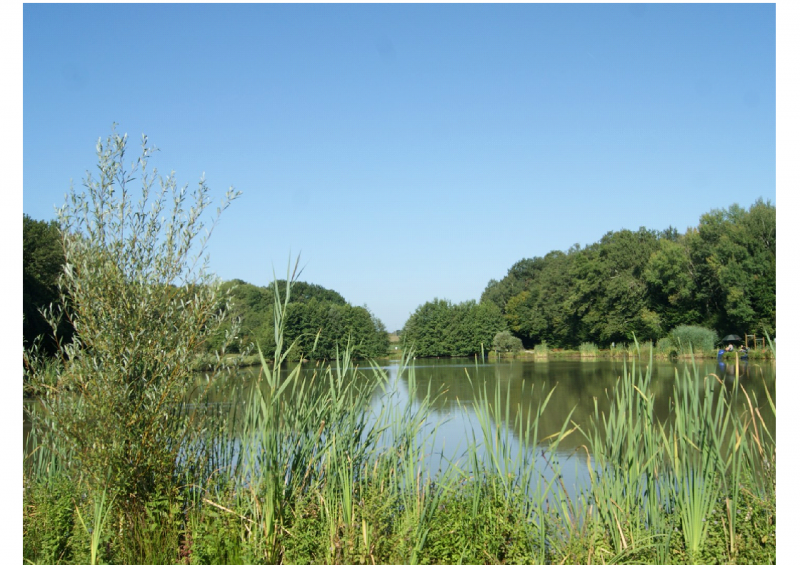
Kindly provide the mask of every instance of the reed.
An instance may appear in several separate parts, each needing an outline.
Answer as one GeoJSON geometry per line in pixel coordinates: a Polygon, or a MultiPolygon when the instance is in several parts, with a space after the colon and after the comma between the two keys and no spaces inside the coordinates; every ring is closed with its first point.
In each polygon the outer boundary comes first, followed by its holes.
{"type": "Polygon", "coordinates": [[[533,353],[534,357],[538,357],[547,358],[549,352],[549,348],[545,340],[543,342],[534,346],[533,353]]]}
{"type": "Polygon", "coordinates": [[[475,478],[469,482],[471,490],[473,517],[477,514],[477,505],[481,502],[483,481],[476,479],[481,476],[493,491],[491,496],[506,501],[521,500],[523,515],[532,530],[528,545],[529,555],[539,563],[546,563],[548,548],[548,515],[546,510],[552,502],[561,512],[561,516],[573,520],[574,513],[569,496],[555,484],[560,475],[555,454],[562,439],[574,431],[568,428],[572,411],[566,416],[561,431],[551,436],[541,439],[539,431],[540,419],[555,390],[550,390],[536,406],[518,407],[513,418],[510,403],[510,381],[503,392],[498,381],[493,392],[488,391],[485,385],[477,390],[477,400],[474,411],[479,427],[479,434],[472,430],[472,440],[468,446],[468,476],[475,478]],[[547,463],[543,468],[536,464],[539,457],[547,463]],[[551,476],[546,478],[547,470],[551,476]]]}
{"type": "Polygon", "coordinates": [[[93,500],[93,509],[94,513],[91,525],[87,525],[80,510],[79,506],[76,505],[76,511],[79,520],[86,533],[90,535],[91,540],[90,551],[90,565],[96,565],[98,561],[99,546],[103,537],[103,532],[113,504],[113,497],[108,500],[107,490],[103,489],[98,499],[93,500]]]}
{"type": "MultiPolygon", "coordinates": [[[[644,371],[636,372],[637,364],[635,358],[630,369],[624,364],[623,373],[613,391],[609,414],[600,413],[595,399],[595,411],[588,430],[584,431],[589,447],[587,462],[591,485],[590,500],[596,511],[593,515],[595,528],[600,527],[601,537],[607,539],[614,553],[618,555],[636,554],[659,545],[658,540],[668,543],[669,531],[663,520],[663,509],[658,498],[660,480],[664,471],[662,463],[658,456],[658,426],[653,407],[653,395],[649,391],[651,376],[650,366],[644,371]]],[[[655,556],[656,562],[666,562],[666,556],[662,553],[655,556]]]]}

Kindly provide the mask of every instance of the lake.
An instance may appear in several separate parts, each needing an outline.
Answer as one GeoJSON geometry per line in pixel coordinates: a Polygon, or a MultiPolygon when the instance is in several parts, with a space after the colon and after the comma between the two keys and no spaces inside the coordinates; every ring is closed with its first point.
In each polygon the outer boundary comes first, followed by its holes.
{"type": "MultiPolygon", "coordinates": [[[[535,407],[554,389],[553,393],[539,422],[539,439],[558,433],[569,416],[569,428],[578,427],[587,430],[596,405],[598,410],[607,414],[615,384],[624,371],[632,368],[631,362],[620,359],[582,359],[472,361],[465,359],[417,359],[414,364],[416,391],[413,401],[418,405],[430,390],[434,400],[423,434],[432,434],[427,464],[432,473],[451,464],[461,466],[467,444],[474,436],[479,444],[482,436],[474,408],[480,391],[486,390],[490,399],[494,400],[494,392],[499,386],[502,404],[508,403],[507,415],[496,418],[495,426],[506,427],[511,419],[511,438],[514,450],[533,447],[524,443],[515,430],[514,418],[526,418],[528,407],[535,407]]],[[[775,400],[775,361],[740,362],[740,385],[756,403],[770,433],[775,434],[775,419],[769,406],[764,387],[775,400]]],[[[653,394],[656,417],[661,421],[668,421],[676,373],[682,374],[687,367],[692,371],[692,361],[653,361],[650,390],[653,394]]],[[[556,453],[561,473],[571,492],[586,483],[586,440],[578,430],[562,440],[556,453]]],[[[409,374],[399,372],[399,361],[379,363],[388,376],[387,392],[380,389],[374,393],[371,403],[376,412],[384,402],[403,407],[409,400],[409,374]]],[[[724,381],[729,390],[734,386],[735,364],[708,359],[696,361],[699,376],[714,375],[724,381]]],[[[535,460],[540,472],[548,476],[553,462],[537,456],[535,460]]],[[[257,367],[241,370],[239,377],[249,381],[259,373],[257,367]]],[[[635,371],[646,370],[649,362],[636,365],[635,371]]],[[[373,369],[361,368],[367,379],[373,369]]],[[[309,367],[303,371],[310,376],[315,369],[309,367]]]]}

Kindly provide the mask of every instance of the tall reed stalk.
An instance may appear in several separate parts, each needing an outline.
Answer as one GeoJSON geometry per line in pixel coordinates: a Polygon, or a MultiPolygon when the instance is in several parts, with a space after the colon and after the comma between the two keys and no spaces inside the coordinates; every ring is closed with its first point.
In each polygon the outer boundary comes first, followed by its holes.
{"type": "Polygon", "coordinates": [[[76,511],[80,522],[86,533],[90,535],[91,540],[90,549],[90,561],[91,565],[98,563],[98,553],[101,541],[103,537],[103,531],[113,505],[113,497],[108,501],[107,490],[103,489],[98,498],[93,501],[93,520],[91,525],[87,525],[80,510],[79,506],[76,505],[76,511]]]}
{"type": "MultiPolygon", "coordinates": [[[[623,367],[623,374],[613,389],[608,415],[601,413],[595,398],[595,411],[588,430],[584,431],[589,447],[587,462],[591,484],[591,500],[602,530],[609,538],[613,551],[619,555],[635,553],[658,544],[657,539],[662,537],[668,544],[669,530],[663,521],[664,509],[659,500],[659,482],[664,475],[663,463],[659,457],[658,422],[655,418],[653,396],[649,389],[651,378],[651,368],[638,372],[635,357],[629,372],[627,362],[623,367]]],[[[668,557],[660,552],[657,557],[659,562],[665,563],[668,557]]]]}
{"type": "Polygon", "coordinates": [[[653,394],[650,390],[652,358],[651,348],[649,365],[644,369],[637,365],[638,350],[629,372],[626,364],[610,398],[611,404],[607,414],[600,412],[595,401],[595,413],[587,430],[582,430],[587,440],[592,501],[595,509],[594,522],[601,539],[608,540],[611,552],[616,558],[642,556],[655,563],[670,563],[674,531],[679,530],[686,557],[692,563],[701,562],[713,515],[721,502],[724,506],[728,556],[735,558],[737,551],[737,508],[744,481],[767,493],[774,482],[763,471],[774,459],[774,444],[753,398],[742,387],[737,373],[730,385],[715,375],[701,376],[694,361],[676,373],[669,417],[662,422],[655,417],[653,394]]]}
{"type": "Polygon", "coordinates": [[[555,390],[550,390],[536,406],[517,406],[512,417],[510,383],[503,392],[498,381],[493,392],[488,391],[485,384],[475,391],[476,401],[473,406],[480,433],[476,435],[475,429],[471,429],[472,441],[467,445],[468,464],[466,473],[473,503],[473,516],[477,515],[477,506],[480,502],[482,486],[487,482],[494,498],[507,501],[522,500],[526,516],[535,533],[530,546],[530,553],[537,563],[545,563],[548,547],[547,509],[553,499],[566,519],[574,520],[574,510],[565,491],[553,486],[561,474],[555,454],[562,439],[575,430],[567,430],[572,413],[568,414],[560,431],[546,438],[541,438],[539,431],[540,419],[555,390]],[[547,462],[546,468],[552,472],[552,477],[548,480],[544,469],[536,465],[538,456],[547,462]]]}

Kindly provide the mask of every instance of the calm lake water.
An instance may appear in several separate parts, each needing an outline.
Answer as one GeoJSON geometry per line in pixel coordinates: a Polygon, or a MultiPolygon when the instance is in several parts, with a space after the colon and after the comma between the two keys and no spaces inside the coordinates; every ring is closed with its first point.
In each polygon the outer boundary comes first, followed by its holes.
{"type": "MultiPolygon", "coordinates": [[[[570,412],[574,408],[571,420],[583,427],[587,426],[595,408],[595,398],[601,412],[607,413],[614,387],[626,367],[624,360],[507,360],[495,362],[476,362],[465,359],[417,359],[414,365],[417,387],[417,400],[421,401],[429,389],[435,398],[429,425],[440,425],[442,439],[453,445],[466,438],[467,430],[457,422],[474,422],[473,406],[477,399],[476,392],[486,388],[491,399],[498,384],[505,403],[506,393],[510,393],[510,415],[513,420],[521,407],[535,406],[555,389],[540,422],[541,435],[546,436],[559,431],[570,412]],[[456,425],[442,426],[451,421],[456,425]]],[[[765,422],[774,434],[775,421],[768,406],[765,390],[775,399],[775,363],[770,361],[740,362],[740,384],[751,396],[755,395],[765,422]]],[[[693,371],[691,362],[653,361],[651,391],[654,395],[656,415],[664,421],[669,417],[669,402],[673,392],[676,373],[682,374],[686,367],[693,371]]],[[[381,367],[390,377],[388,389],[397,389],[391,402],[403,405],[408,401],[408,374],[399,374],[397,361],[382,363],[381,367]]],[[[700,360],[696,362],[699,375],[704,376],[714,374],[725,381],[729,389],[733,386],[735,367],[734,362],[720,363],[714,360],[700,360]]],[[[566,454],[584,443],[581,437],[571,437],[564,440],[560,450],[566,454]]],[[[248,380],[258,375],[258,368],[244,368],[239,376],[248,380]]],[[[373,407],[379,406],[385,394],[378,389],[372,400],[373,407]]],[[[649,363],[636,364],[635,371],[646,370],[649,363]]],[[[359,367],[367,375],[373,371],[370,367],[359,367]]],[[[632,370],[631,362],[627,361],[627,372],[632,370]]],[[[306,372],[311,375],[314,369],[310,367],[306,372]]]]}

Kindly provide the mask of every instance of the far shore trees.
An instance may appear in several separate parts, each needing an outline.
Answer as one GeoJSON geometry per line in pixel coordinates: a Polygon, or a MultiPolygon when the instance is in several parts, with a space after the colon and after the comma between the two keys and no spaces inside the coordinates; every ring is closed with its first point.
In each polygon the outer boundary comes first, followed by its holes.
{"type": "Polygon", "coordinates": [[[415,355],[422,357],[453,356],[468,356],[488,352],[492,347],[493,338],[498,332],[506,329],[506,323],[499,308],[493,304],[479,304],[474,301],[468,301],[456,304],[446,300],[435,299],[420,306],[405,324],[402,333],[404,348],[412,349],[415,355]]]}
{"type": "MultiPolygon", "coordinates": [[[[389,337],[384,325],[366,306],[352,306],[337,292],[318,285],[294,280],[291,290],[291,299],[286,308],[284,335],[285,342],[295,344],[289,354],[289,359],[331,360],[335,358],[337,349],[343,350],[349,343],[352,355],[357,358],[380,357],[386,355],[389,345],[389,337]]],[[[264,288],[239,280],[222,283],[222,288],[230,292],[231,300],[226,313],[226,327],[237,321],[241,324],[240,331],[241,341],[232,347],[231,351],[244,351],[250,348],[260,347],[265,356],[273,356],[275,344],[273,317],[274,313],[275,281],[264,288]]],[[[284,295],[286,282],[280,279],[277,283],[279,297],[284,295]]],[[[210,343],[213,349],[218,344],[210,343]]]]}
{"type": "Polygon", "coordinates": [[[680,325],[702,326],[723,335],[730,333],[775,335],[776,319],[776,207],[759,199],[748,210],[736,205],[702,214],[698,226],[680,234],[673,227],[660,232],[646,229],[609,232],[598,242],[584,247],[574,246],[566,252],[553,251],[542,257],[523,259],[514,264],[503,279],[489,281],[481,297],[481,304],[493,303],[501,310],[510,330],[529,348],[544,342],[558,348],[577,348],[581,343],[590,342],[603,346],[637,339],[658,341],[680,325]]]}

